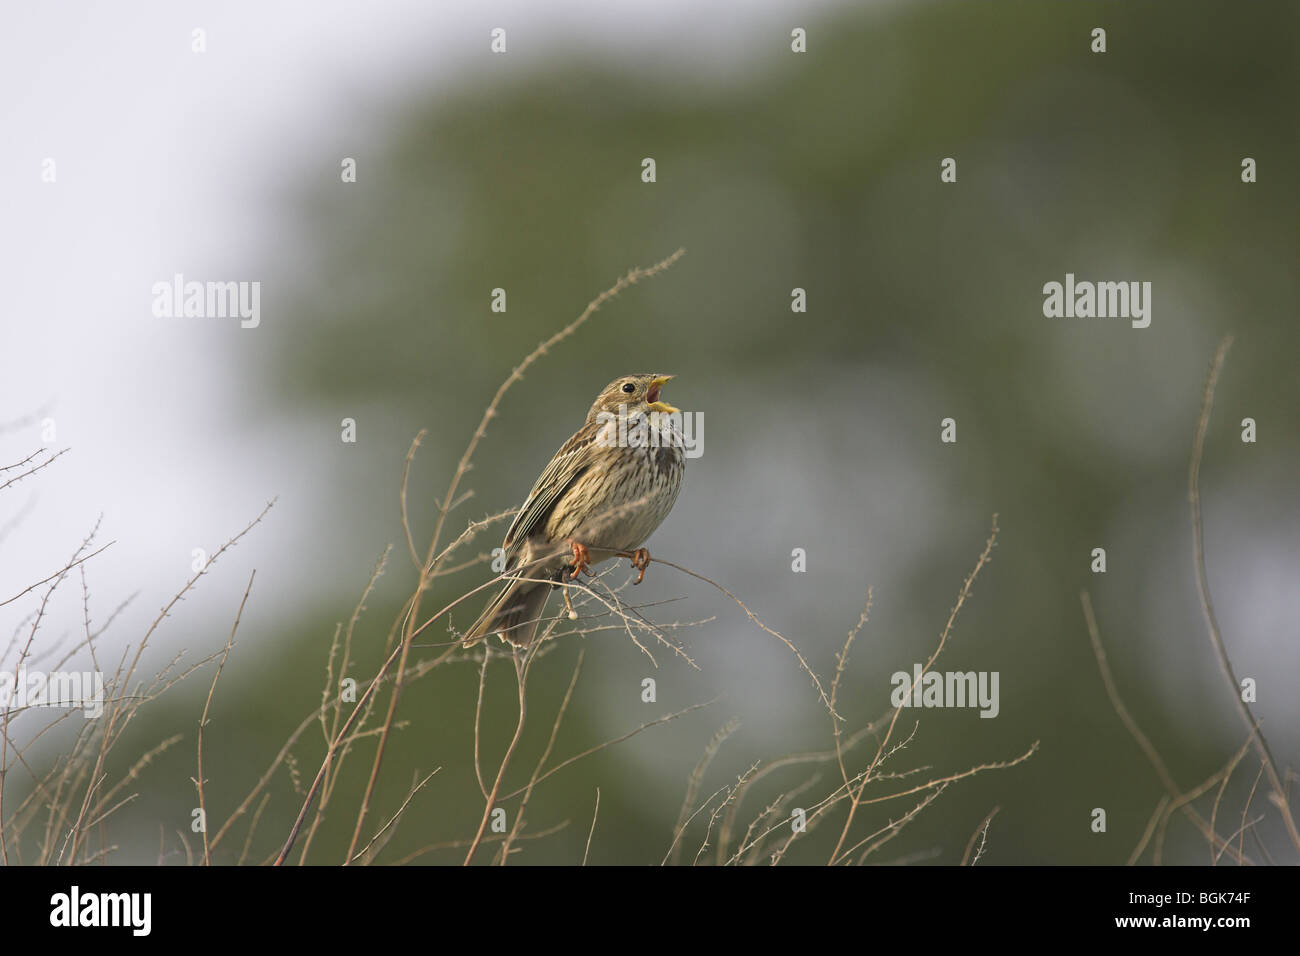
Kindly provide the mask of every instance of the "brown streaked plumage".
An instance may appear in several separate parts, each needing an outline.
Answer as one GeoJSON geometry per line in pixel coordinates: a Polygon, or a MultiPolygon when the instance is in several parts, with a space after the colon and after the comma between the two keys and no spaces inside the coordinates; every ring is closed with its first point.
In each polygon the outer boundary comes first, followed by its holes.
{"type": "Polygon", "coordinates": [[[505,536],[506,583],[463,637],[467,647],[495,632],[517,646],[525,646],[535,639],[549,591],[591,565],[599,564],[621,552],[638,554],[634,564],[642,573],[650,557],[641,546],[671,510],[680,489],[686,459],[680,436],[667,415],[680,411],[660,399],[659,390],[672,375],[634,374],[615,379],[597,396],[582,427],[563,444],[537,480],[505,536]]]}

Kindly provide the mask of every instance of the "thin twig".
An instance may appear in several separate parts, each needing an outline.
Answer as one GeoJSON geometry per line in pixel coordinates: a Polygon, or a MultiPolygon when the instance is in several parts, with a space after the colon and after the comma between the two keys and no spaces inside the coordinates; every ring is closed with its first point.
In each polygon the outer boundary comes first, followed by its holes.
{"type": "Polygon", "coordinates": [[[972,834],[967,846],[960,864],[962,866],[975,866],[983,855],[987,839],[988,830],[993,818],[999,812],[1000,807],[995,805],[990,812],[972,834]],[[979,845],[972,860],[971,855],[978,837],[979,845]]]}
{"type": "Polygon", "coordinates": [[[595,805],[593,815],[592,822],[583,856],[582,865],[586,866],[598,816],[600,800],[600,788],[597,786],[595,805]]]}
{"type": "Polygon", "coordinates": [[[439,767],[427,775],[415,786],[411,790],[399,808],[358,854],[348,862],[353,863],[364,857],[375,843],[400,817],[414,798],[427,783],[441,768],[439,767]]]}
{"type": "Polygon", "coordinates": [[[204,730],[207,724],[210,707],[217,684],[233,646],[234,640],[256,573],[255,568],[251,573],[224,650],[210,686],[200,722],[197,737],[197,775],[195,779],[198,794],[203,843],[203,862],[205,866],[210,866],[210,852],[207,827],[203,764],[203,750],[204,730]]]}
{"type": "MultiPolygon", "coordinates": [[[[1171,802],[1169,810],[1178,809],[1199,829],[1213,847],[1223,846],[1223,842],[1195,808],[1183,799],[1183,793],[1155,747],[1133,719],[1120,696],[1109,667],[1090,597],[1087,591],[1080,591],[1080,598],[1091,645],[1111,705],[1155,771],[1171,802]]],[[[1149,838],[1149,834],[1139,844],[1135,854],[1143,848],[1149,838]]],[[[1160,833],[1163,834],[1164,820],[1167,816],[1162,817],[1160,833]]],[[[1241,863],[1243,859],[1239,853],[1236,858],[1241,863]]]]}
{"type": "MultiPolygon", "coordinates": [[[[517,653],[514,658],[518,689],[518,717],[514,733],[500,764],[491,790],[485,802],[485,808],[474,839],[469,848],[463,864],[469,866],[485,832],[495,806],[497,796],[506,772],[522,734],[526,719],[527,706],[526,683],[530,664],[537,645],[532,648],[521,656],[517,653]]],[[[537,782],[535,778],[530,781],[529,788],[537,782]]]]}
{"type": "Polygon", "coordinates": [[[1197,591],[1209,638],[1238,713],[1244,725],[1255,741],[1255,747],[1265,767],[1274,795],[1273,803],[1278,808],[1289,836],[1296,849],[1300,852],[1300,833],[1295,822],[1269,745],[1242,692],[1227,652],[1211,599],[1205,557],[1205,547],[1199,488],[1199,474],[1217,382],[1233,337],[1227,335],[1221,342],[1213,359],[1203,394],[1202,408],[1195,435],[1189,470],[1189,498],[1194,544],[1194,562],[1197,591]]]}
{"type": "MultiPolygon", "coordinates": [[[[982,569],[990,559],[999,531],[997,513],[992,516],[990,533],[973,569],[964,581],[940,636],[938,644],[923,668],[920,677],[930,670],[945,646],[959,612],[970,595],[973,584],[982,569]]],[[[874,771],[884,757],[895,726],[908,697],[904,696],[902,703],[895,707],[884,737],[879,744],[876,754],[856,790],[850,794],[851,799],[849,811],[838,840],[829,860],[829,865],[835,865],[850,831],[857,809],[863,802],[861,796],[874,771]]]]}

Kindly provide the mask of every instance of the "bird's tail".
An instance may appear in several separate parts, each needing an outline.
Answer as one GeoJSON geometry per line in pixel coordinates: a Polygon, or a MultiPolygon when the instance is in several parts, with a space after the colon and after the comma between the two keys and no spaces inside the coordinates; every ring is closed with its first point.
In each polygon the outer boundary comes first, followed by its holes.
{"type": "Polygon", "coordinates": [[[552,587],[550,583],[527,580],[515,580],[509,582],[494,596],[478,619],[466,633],[463,642],[464,646],[471,646],[491,634],[499,634],[515,646],[527,646],[535,638],[547,598],[552,587]]]}

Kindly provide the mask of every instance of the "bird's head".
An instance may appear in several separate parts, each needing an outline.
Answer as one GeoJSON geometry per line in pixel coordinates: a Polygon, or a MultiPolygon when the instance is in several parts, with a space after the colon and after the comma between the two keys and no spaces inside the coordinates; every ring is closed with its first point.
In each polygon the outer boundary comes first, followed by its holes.
{"type": "Polygon", "coordinates": [[[663,413],[676,413],[681,410],[661,400],[660,389],[674,376],[656,374],[633,374],[620,377],[605,387],[598,396],[588,415],[588,421],[594,421],[603,412],[618,414],[620,406],[625,406],[627,415],[632,416],[638,413],[658,412],[663,413]]]}

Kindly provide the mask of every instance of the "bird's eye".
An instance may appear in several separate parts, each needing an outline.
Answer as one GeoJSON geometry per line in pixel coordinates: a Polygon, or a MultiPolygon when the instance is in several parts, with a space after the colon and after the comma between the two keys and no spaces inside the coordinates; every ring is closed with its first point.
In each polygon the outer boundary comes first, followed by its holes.
{"type": "Polygon", "coordinates": [[[622,385],[622,392],[630,394],[635,391],[635,385],[631,382],[627,382],[622,385]]]}

